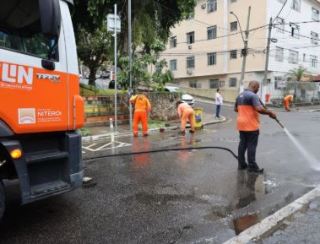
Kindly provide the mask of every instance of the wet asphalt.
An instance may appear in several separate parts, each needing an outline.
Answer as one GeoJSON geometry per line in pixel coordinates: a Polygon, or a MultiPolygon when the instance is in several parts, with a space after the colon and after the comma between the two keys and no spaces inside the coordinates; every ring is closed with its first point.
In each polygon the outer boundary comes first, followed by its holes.
{"type": "MultiPolygon", "coordinates": [[[[91,187],[78,189],[69,193],[25,206],[19,206],[19,199],[15,182],[7,186],[8,208],[4,219],[0,226],[0,243],[222,243],[256,222],[297,198],[311,189],[320,182],[319,172],[312,169],[287,138],[281,128],[271,119],[263,116],[257,155],[258,164],[266,170],[262,176],[237,170],[237,162],[230,153],[220,150],[193,150],[112,157],[104,158],[106,155],[168,148],[214,146],[226,147],[236,152],[238,143],[238,135],[235,129],[235,115],[231,107],[224,107],[221,114],[229,118],[226,123],[208,126],[194,135],[178,136],[177,131],[152,134],[148,137],[133,138],[129,137],[116,138],[112,144],[110,138],[85,146],[83,157],[86,164],[86,175],[92,176],[97,184],[91,187]]],[[[308,108],[286,113],[279,109],[278,117],[309,151],[320,159],[320,153],[318,147],[320,112],[310,112],[308,108]]],[[[214,105],[208,104],[198,104],[208,111],[213,109],[214,105]]]]}

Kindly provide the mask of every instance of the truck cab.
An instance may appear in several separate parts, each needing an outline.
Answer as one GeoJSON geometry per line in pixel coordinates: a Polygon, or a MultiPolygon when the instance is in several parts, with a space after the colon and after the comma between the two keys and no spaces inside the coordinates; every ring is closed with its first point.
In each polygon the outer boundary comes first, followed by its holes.
{"type": "Polygon", "coordinates": [[[73,4],[73,0],[2,0],[0,11],[0,149],[0,219],[3,214],[5,207],[5,189],[3,181],[19,179],[22,205],[28,203],[72,190],[82,184],[83,171],[81,155],[81,135],[76,131],[84,125],[84,103],[79,94],[79,77],[75,38],[69,7],[73,4]]]}

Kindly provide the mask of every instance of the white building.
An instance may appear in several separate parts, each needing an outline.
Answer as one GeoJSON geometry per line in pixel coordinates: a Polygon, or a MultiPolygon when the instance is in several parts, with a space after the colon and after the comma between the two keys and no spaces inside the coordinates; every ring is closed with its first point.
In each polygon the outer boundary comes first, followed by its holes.
{"type": "Polygon", "coordinates": [[[196,94],[200,92],[208,96],[213,96],[216,88],[220,87],[226,99],[233,101],[239,91],[241,73],[243,41],[240,29],[245,30],[246,28],[249,6],[251,6],[251,12],[249,26],[248,53],[244,81],[245,85],[251,80],[263,81],[266,59],[266,49],[268,37],[268,26],[270,18],[274,19],[273,23],[268,70],[268,84],[263,91],[275,97],[281,94],[281,86],[286,79],[289,71],[300,66],[304,67],[313,75],[319,74],[318,61],[320,57],[320,24],[315,21],[319,21],[320,1],[315,0],[280,0],[199,0],[196,7],[194,16],[188,20],[183,21],[171,30],[171,35],[166,50],[161,56],[167,60],[170,68],[173,72],[176,80],[182,87],[189,88],[190,92],[196,94]]]}

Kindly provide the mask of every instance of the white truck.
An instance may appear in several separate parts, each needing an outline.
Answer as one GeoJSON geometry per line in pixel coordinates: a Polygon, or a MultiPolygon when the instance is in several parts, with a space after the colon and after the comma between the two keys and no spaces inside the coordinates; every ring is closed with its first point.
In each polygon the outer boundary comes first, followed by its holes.
{"type": "Polygon", "coordinates": [[[3,182],[19,179],[22,204],[28,203],[72,190],[82,185],[83,171],[81,153],[81,135],[76,131],[84,125],[84,103],[79,94],[79,77],[75,38],[69,8],[73,4],[73,0],[1,0],[0,15],[0,170],[0,219],[5,211],[5,188],[3,182]]]}

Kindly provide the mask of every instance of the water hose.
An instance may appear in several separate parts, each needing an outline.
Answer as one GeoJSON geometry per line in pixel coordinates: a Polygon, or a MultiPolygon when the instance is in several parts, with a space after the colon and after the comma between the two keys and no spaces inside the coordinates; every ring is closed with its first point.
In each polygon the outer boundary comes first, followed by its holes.
{"type": "Polygon", "coordinates": [[[278,118],[274,118],[275,121],[284,129],[285,128],[283,124],[280,122],[278,118]]]}
{"type": "Polygon", "coordinates": [[[236,159],[238,159],[238,156],[230,149],[225,147],[213,146],[204,146],[202,147],[196,147],[176,148],[169,148],[159,149],[144,151],[133,152],[125,153],[114,154],[99,156],[88,159],[85,159],[85,161],[89,161],[99,159],[111,157],[126,156],[130,156],[143,154],[156,153],[162,152],[177,151],[181,151],[200,150],[214,149],[223,150],[228,152],[236,159]]]}
{"type": "MultiPolygon", "coordinates": [[[[278,118],[273,118],[280,126],[280,127],[284,129],[285,128],[283,124],[280,122],[278,118]]],[[[269,110],[268,109],[265,104],[260,100],[262,99],[259,99],[259,100],[261,104],[265,110],[269,110]]]]}

